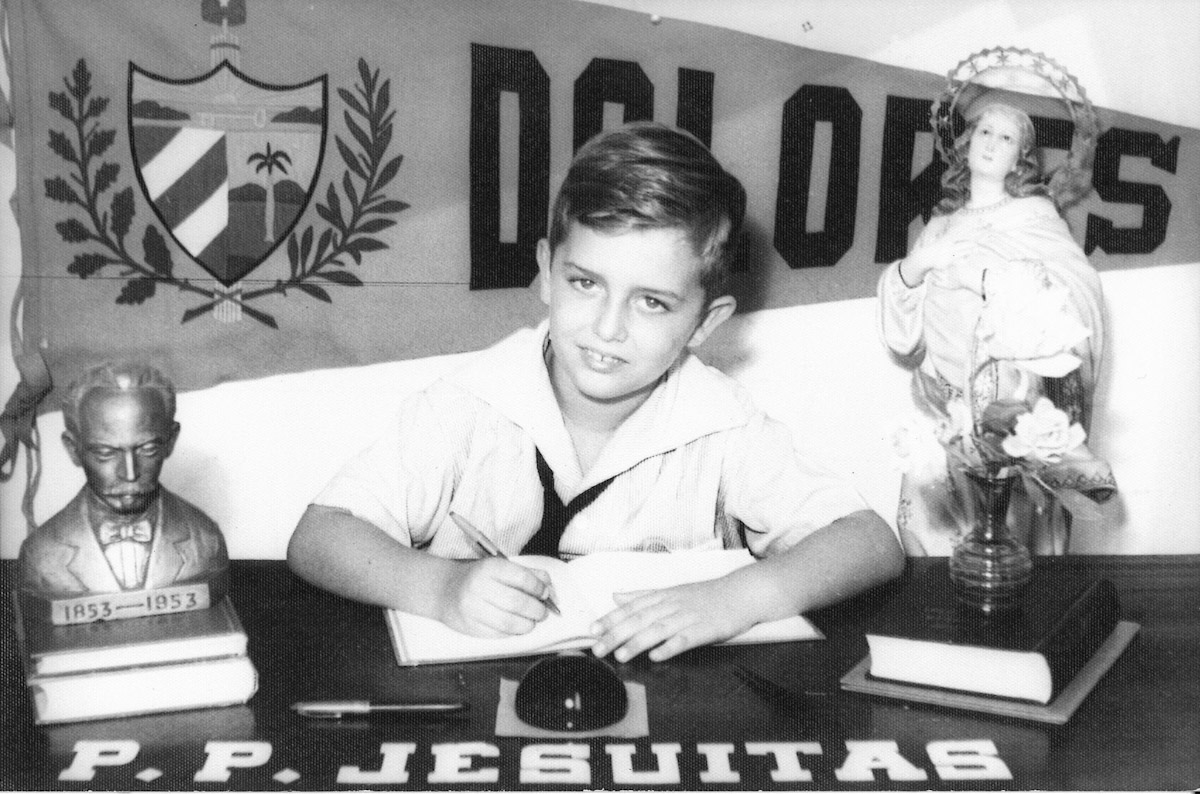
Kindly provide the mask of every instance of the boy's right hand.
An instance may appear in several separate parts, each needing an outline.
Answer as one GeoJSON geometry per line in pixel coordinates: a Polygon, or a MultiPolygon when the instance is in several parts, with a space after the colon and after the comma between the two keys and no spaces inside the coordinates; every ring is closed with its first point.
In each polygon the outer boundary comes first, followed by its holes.
{"type": "Polygon", "coordinates": [[[526,567],[504,559],[494,557],[458,563],[449,577],[442,601],[441,622],[462,633],[484,637],[500,637],[527,633],[549,614],[544,600],[553,592],[549,575],[543,570],[526,567]]]}

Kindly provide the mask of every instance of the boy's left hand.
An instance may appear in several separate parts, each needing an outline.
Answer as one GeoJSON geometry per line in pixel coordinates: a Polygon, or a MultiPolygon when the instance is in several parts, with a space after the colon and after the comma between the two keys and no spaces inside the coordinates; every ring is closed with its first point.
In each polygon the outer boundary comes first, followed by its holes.
{"type": "Polygon", "coordinates": [[[647,650],[652,661],[666,660],[688,649],[729,639],[748,629],[757,621],[751,604],[743,604],[742,591],[727,580],[718,579],[657,590],[645,590],[613,594],[619,606],[594,623],[591,632],[598,638],[592,649],[598,657],[612,652],[617,661],[624,662],[647,650]]]}

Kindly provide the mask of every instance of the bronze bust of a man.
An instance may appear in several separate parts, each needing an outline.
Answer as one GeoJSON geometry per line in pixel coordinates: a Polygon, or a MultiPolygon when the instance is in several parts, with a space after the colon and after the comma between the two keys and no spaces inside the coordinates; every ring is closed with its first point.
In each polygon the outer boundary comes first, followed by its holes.
{"type": "Polygon", "coordinates": [[[62,439],[73,462],[84,469],[86,484],[75,498],[25,539],[18,554],[22,589],[49,600],[203,583],[208,585],[212,604],[227,590],[229,561],[225,542],[217,525],[198,508],[163,488],[158,481],[161,467],[172,451],[181,426],[175,421],[175,389],[157,369],[143,365],[106,363],[91,368],[69,386],[63,402],[65,431],[62,439]]]}

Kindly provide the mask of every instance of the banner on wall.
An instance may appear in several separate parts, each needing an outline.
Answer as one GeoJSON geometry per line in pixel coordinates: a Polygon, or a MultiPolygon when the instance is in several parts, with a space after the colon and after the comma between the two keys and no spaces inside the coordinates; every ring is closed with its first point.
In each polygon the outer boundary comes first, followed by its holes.
{"type": "MultiPolygon", "coordinates": [[[[563,0],[353,0],[179,0],[114,0],[104,3],[9,0],[23,267],[24,339],[42,352],[59,387],[97,358],[136,357],[157,364],[184,389],[283,372],[421,356],[479,348],[540,317],[533,249],[545,232],[549,201],[576,148],[595,132],[626,120],[653,119],[689,129],[748,187],[748,242],[736,287],[744,310],[857,298],[872,294],[881,264],[901,257],[937,198],[941,169],[928,128],[929,108],[946,78],[669,19],[653,25],[645,14],[563,0]]],[[[1099,269],[1200,260],[1200,131],[1102,110],[1093,195],[1068,218],[1099,269]]],[[[1036,118],[1042,145],[1065,153],[1072,132],[1068,121],[1036,118]]],[[[970,53],[947,50],[947,71],[970,53]]]]}

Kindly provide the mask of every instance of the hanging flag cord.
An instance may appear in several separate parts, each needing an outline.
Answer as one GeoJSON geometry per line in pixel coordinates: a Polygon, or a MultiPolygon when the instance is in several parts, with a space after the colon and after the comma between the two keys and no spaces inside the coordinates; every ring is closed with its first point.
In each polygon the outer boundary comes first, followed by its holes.
{"type": "MultiPolygon", "coordinates": [[[[40,479],[41,461],[37,423],[37,410],[40,403],[52,391],[52,381],[49,369],[40,351],[27,352],[25,343],[18,320],[24,300],[22,282],[18,281],[12,303],[10,317],[10,335],[13,359],[21,379],[9,397],[0,416],[0,433],[3,437],[3,446],[0,450],[0,483],[10,480],[16,468],[16,459],[23,445],[25,449],[26,485],[22,502],[22,511],[30,533],[37,527],[33,505],[40,479]]],[[[0,90],[0,131],[3,142],[11,146],[14,122],[12,105],[0,90]]],[[[11,67],[11,55],[8,45],[8,8],[0,2],[0,53],[7,66],[11,67]]]]}
{"type": "Polygon", "coordinates": [[[22,504],[22,510],[30,533],[37,527],[33,504],[40,480],[41,468],[40,443],[37,425],[37,407],[52,389],[51,375],[44,359],[39,351],[26,354],[17,321],[23,298],[21,286],[18,284],[10,319],[13,358],[20,374],[20,381],[13,391],[0,415],[0,431],[5,442],[0,453],[0,482],[7,482],[15,472],[17,456],[23,444],[25,448],[26,485],[22,504]]]}
{"type": "MultiPolygon", "coordinates": [[[[5,72],[9,77],[11,86],[11,75],[13,74],[11,53],[9,43],[9,24],[7,4],[0,2],[0,56],[3,60],[5,72]]],[[[4,135],[5,141],[11,148],[14,123],[11,103],[0,86],[0,130],[4,135]]]]}

